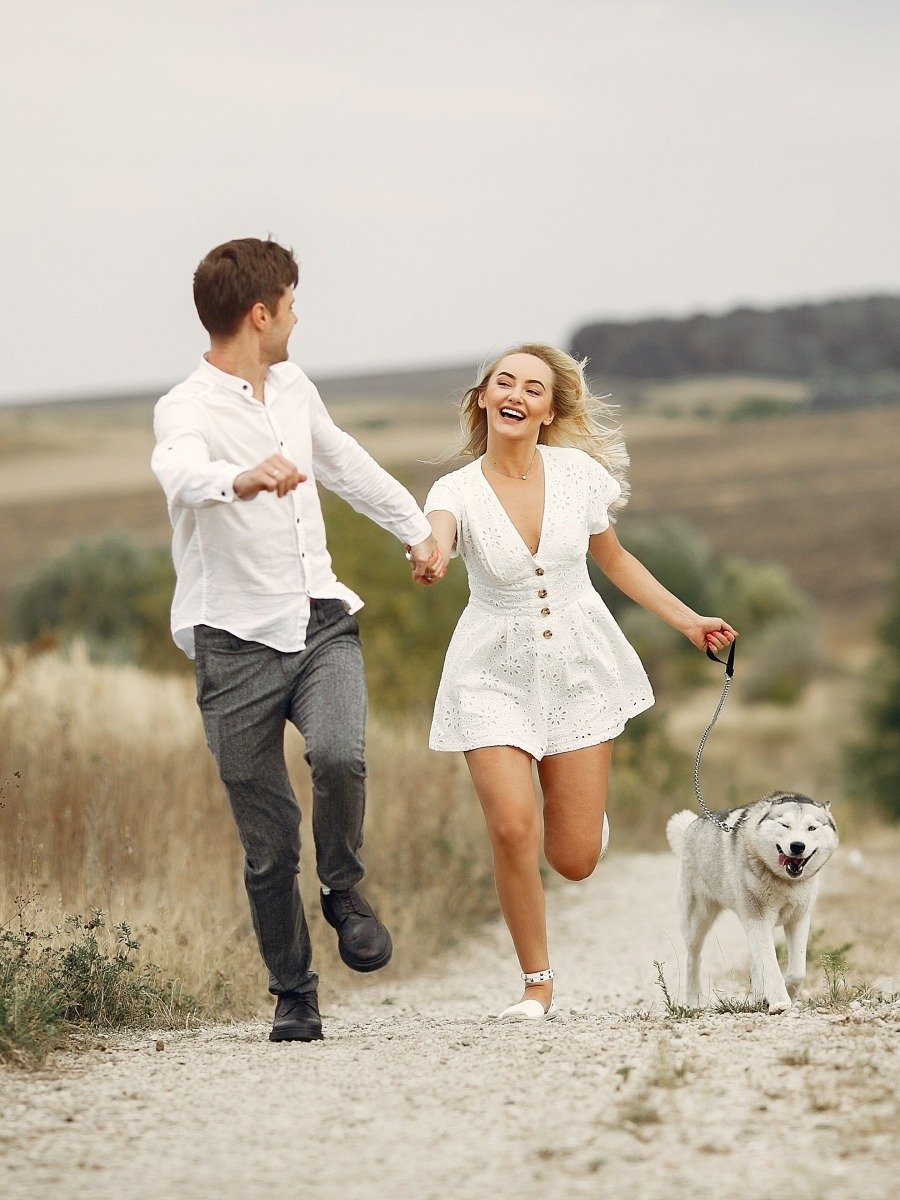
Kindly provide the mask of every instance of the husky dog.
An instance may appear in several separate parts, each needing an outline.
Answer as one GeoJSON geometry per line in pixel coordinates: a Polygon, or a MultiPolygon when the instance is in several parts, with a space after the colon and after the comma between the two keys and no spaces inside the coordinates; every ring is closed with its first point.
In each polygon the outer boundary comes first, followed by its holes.
{"type": "Polygon", "coordinates": [[[734,910],[744,927],[751,956],[751,980],[754,997],[766,1000],[770,1014],[789,1010],[805,978],[807,944],[812,910],[818,890],[818,873],[838,845],[838,835],[829,808],[795,792],[776,792],[750,805],[714,814],[728,824],[730,833],[687,809],[672,816],[667,825],[667,837],[672,850],[681,857],[679,895],[682,930],[688,953],[686,987],[687,1005],[696,1008],[699,1002],[699,973],[702,945],[718,913],[724,909],[734,910]],[[788,955],[786,978],[782,978],[774,945],[775,926],[784,926],[788,955]]]}

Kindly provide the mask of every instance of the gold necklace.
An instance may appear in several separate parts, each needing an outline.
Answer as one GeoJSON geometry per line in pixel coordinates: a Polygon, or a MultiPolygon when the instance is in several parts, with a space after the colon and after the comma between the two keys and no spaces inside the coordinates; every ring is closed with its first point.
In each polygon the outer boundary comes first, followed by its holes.
{"type": "Polygon", "coordinates": [[[537,445],[528,469],[525,474],[520,476],[515,474],[511,474],[501,470],[489,461],[486,464],[497,473],[505,477],[526,480],[531,471],[537,456],[537,445]]]}

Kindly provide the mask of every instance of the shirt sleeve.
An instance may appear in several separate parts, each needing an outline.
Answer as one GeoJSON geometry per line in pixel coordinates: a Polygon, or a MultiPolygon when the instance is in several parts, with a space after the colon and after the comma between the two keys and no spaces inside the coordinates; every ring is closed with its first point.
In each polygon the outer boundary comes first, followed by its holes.
{"type": "Polygon", "coordinates": [[[604,467],[586,454],[587,490],[587,512],[588,528],[591,535],[604,532],[609,528],[611,523],[610,508],[615,505],[622,495],[622,486],[604,467]]]}
{"type": "Polygon", "coordinates": [[[451,558],[459,556],[459,543],[463,512],[463,506],[458,491],[445,477],[437,480],[432,486],[426,498],[424,509],[425,514],[437,511],[446,511],[453,515],[457,524],[457,532],[451,551],[451,558]]]}
{"type": "Polygon", "coordinates": [[[175,507],[203,507],[219,503],[231,503],[235,498],[233,486],[235,478],[249,467],[245,464],[211,459],[205,418],[197,406],[187,398],[169,394],[157,403],[154,413],[154,428],[156,443],[151,459],[151,468],[162,486],[169,504],[175,507]]]}
{"type": "Polygon", "coordinates": [[[416,545],[432,537],[430,525],[410,492],[387,472],[348,434],[335,425],[315,388],[310,407],[313,471],[323,485],[345,500],[356,510],[407,544],[416,545]]]}

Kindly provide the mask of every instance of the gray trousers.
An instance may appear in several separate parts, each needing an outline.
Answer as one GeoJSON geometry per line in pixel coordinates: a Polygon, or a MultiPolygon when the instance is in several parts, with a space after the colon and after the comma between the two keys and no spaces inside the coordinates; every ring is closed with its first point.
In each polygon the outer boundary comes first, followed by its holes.
{"type": "Polygon", "coordinates": [[[319,982],[312,968],[310,939],[298,885],[301,813],[287,775],[284,753],[284,723],[290,719],[304,737],[312,779],[314,839],[319,880],[330,889],[343,890],[356,884],[365,872],[357,852],[361,846],[365,801],[364,735],[366,695],[358,625],[340,600],[313,600],[305,650],[287,654],[206,625],[195,626],[197,692],[208,744],[226,789],[246,857],[244,877],[260,951],[269,972],[269,989],[272,993],[313,991],[319,982]]]}

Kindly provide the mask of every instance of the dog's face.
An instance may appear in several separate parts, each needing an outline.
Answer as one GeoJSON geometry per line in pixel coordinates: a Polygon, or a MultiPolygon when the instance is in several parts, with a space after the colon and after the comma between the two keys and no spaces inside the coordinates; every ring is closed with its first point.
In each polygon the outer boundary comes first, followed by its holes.
{"type": "Polygon", "coordinates": [[[811,876],[823,866],[838,845],[838,837],[835,824],[828,806],[816,803],[805,797],[790,794],[772,798],[760,815],[751,817],[756,829],[751,831],[758,851],[768,867],[778,877],[793,880],[811,876]]]}

